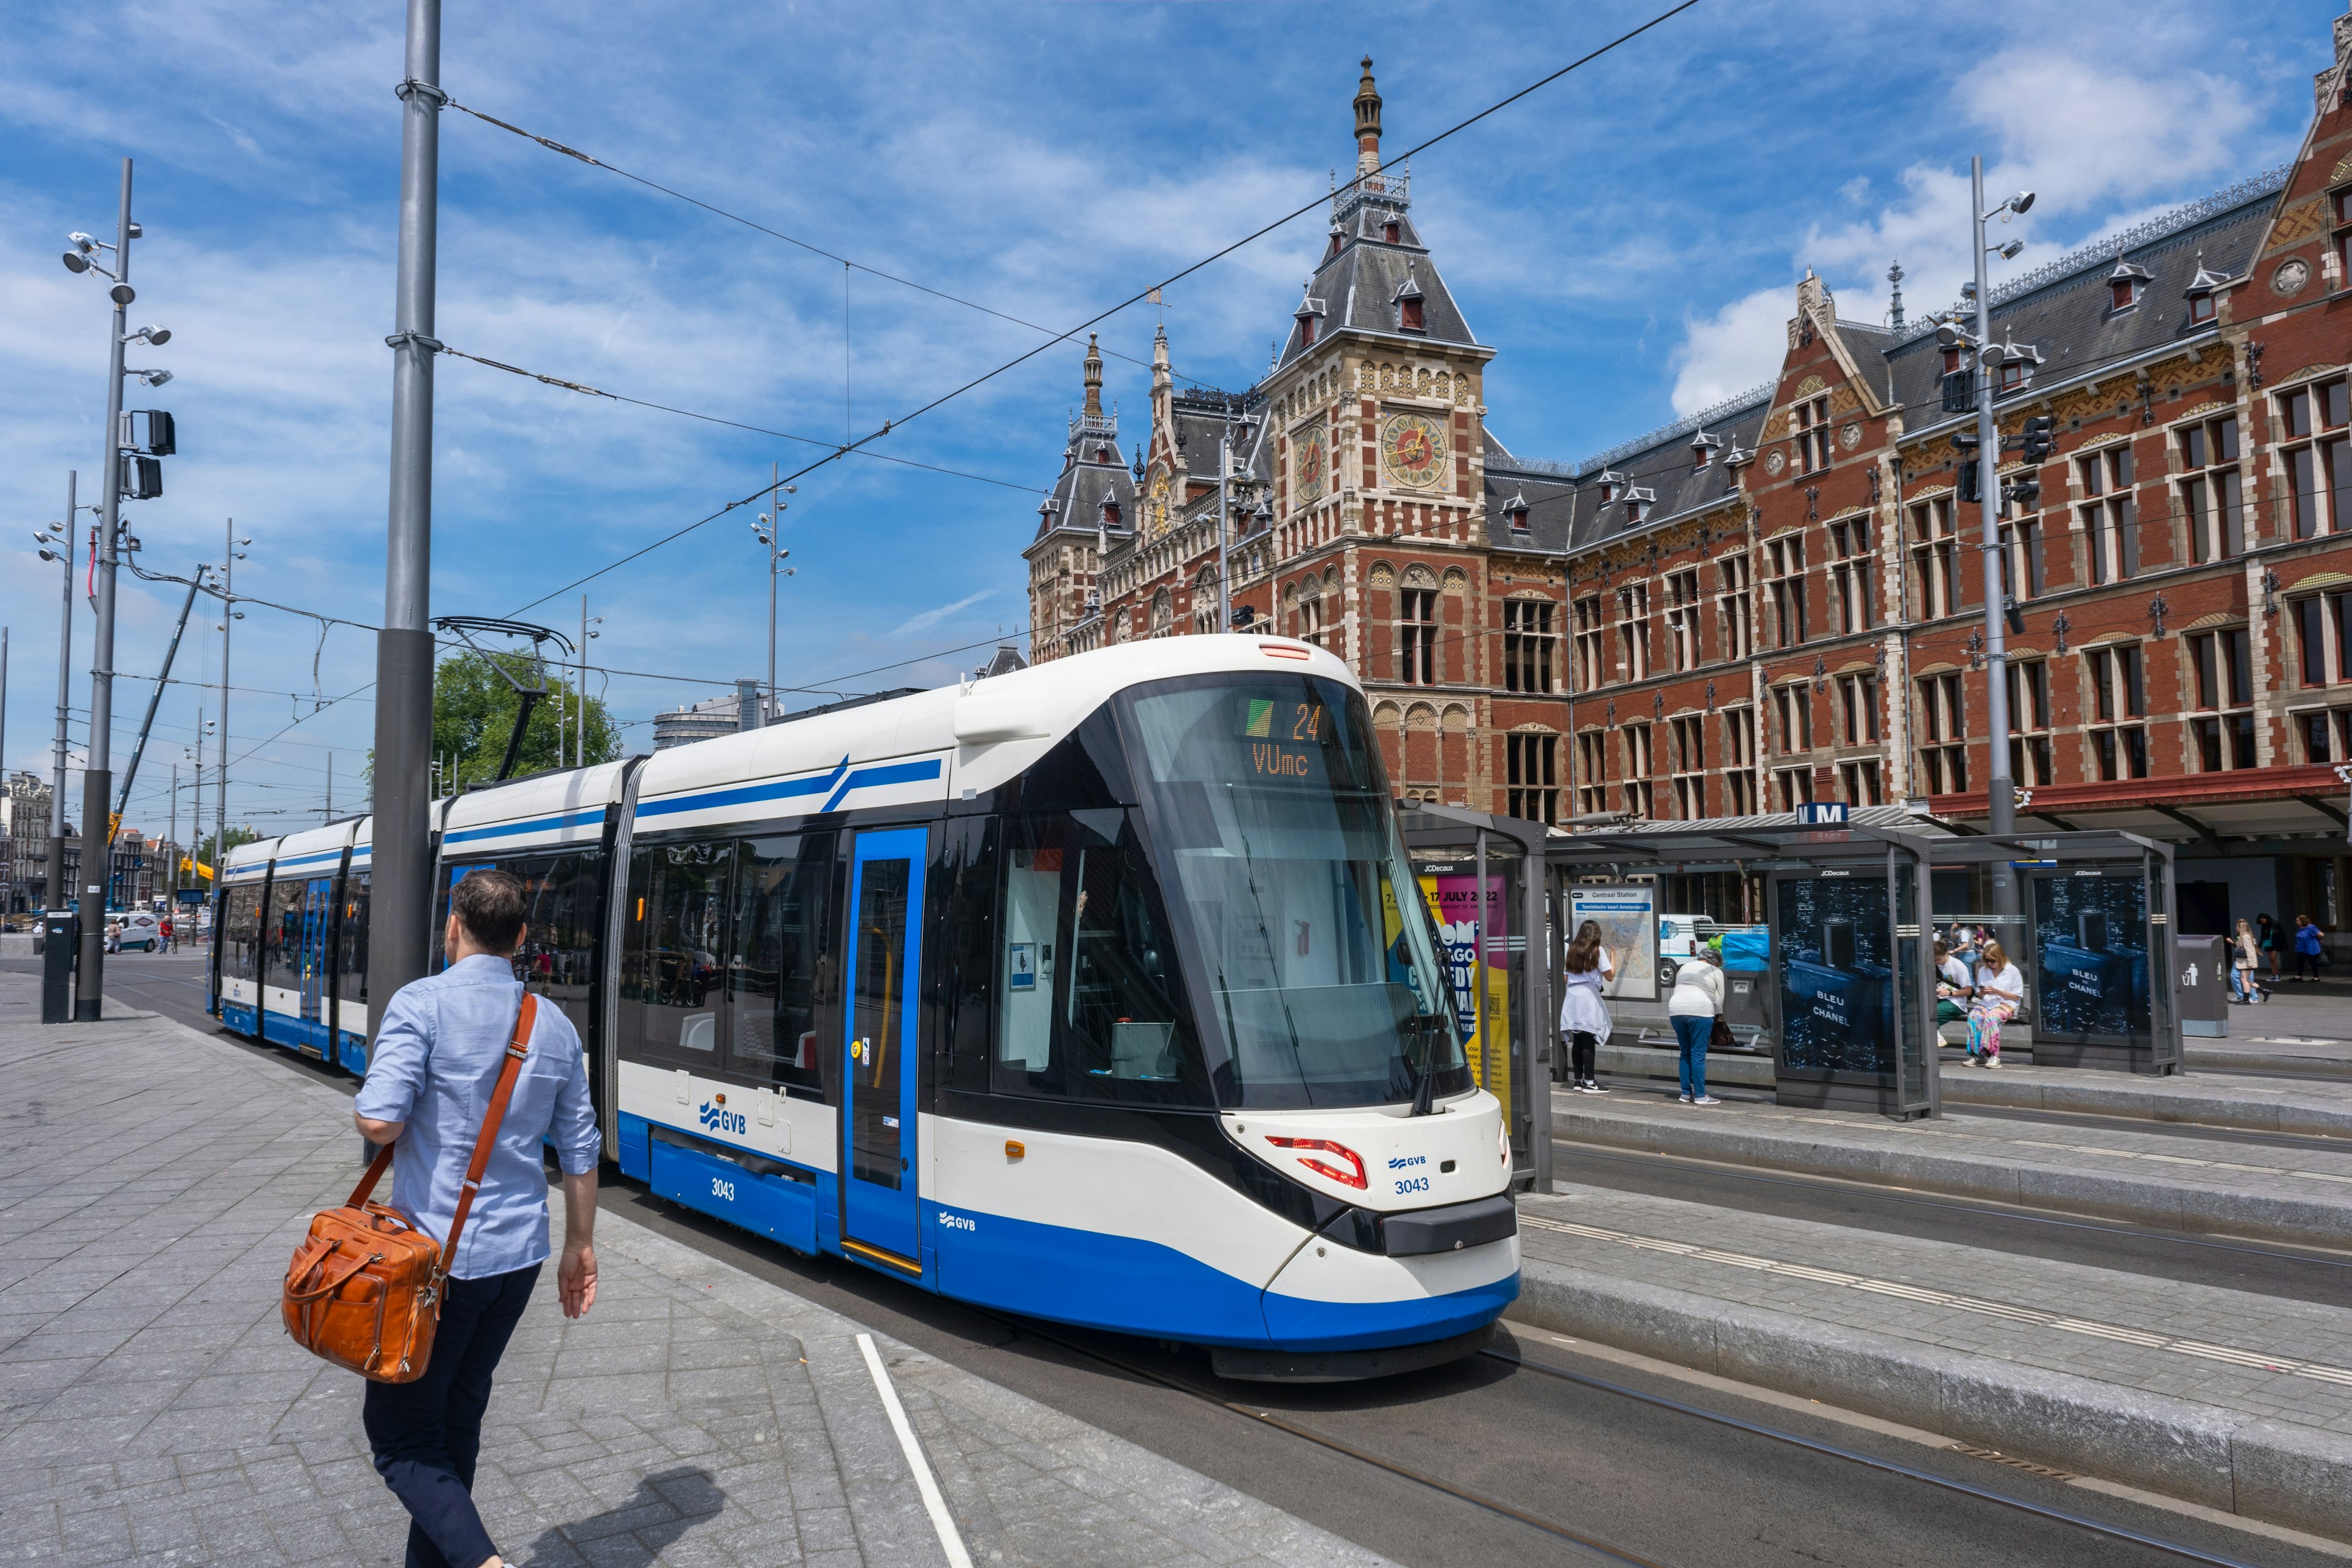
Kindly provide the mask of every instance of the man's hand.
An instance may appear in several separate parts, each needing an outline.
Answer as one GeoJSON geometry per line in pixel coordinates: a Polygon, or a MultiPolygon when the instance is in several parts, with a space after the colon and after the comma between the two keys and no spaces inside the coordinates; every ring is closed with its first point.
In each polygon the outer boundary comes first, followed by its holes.
{"type": "Polygon", "coordinates": [[[592,1307],[596,1294],[597,1267],[593,1246],[583,1245],[576,1247],[566,1247],[559,1266],[559,1291],[562,1309],[567,1318],[579,1319],[592,1307]]]}

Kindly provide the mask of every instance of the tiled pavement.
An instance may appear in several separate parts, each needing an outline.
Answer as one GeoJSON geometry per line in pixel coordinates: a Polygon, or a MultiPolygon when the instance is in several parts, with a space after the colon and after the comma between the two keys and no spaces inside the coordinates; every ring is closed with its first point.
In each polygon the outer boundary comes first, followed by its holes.
{"type": "MultiPolygon", "coordinates": [[[[278,1279],[310,1213],[346,1195],[356,1166],[346,1096],[152,1015],[43,1029],[30,977],[0,974],[0,1561],[102,1564],[397,1563],[407,1520],[371,1469],[357,1415],[362,1383],[300,1352],[277,1321],[278,1279]]],[[[606,1213],[599,1217],[600,1300],[585,1321],[567,1323],[543,1287],[515,1337],[492,1401],[476,1491],[495,1540],[525,1564],[927,1564],[945,1560],[856,1342],[854,1322],[606,1213]]],[[[975,1562],[989,1564],[1379,1564],[1374,1555],[1158,1456],[878,1336],[877,1343],[975,1562]]]]}
{"type": "Polygon", "coordinates": [[[1925,1345],[2197,1402],[2245,1417],[2280,1417],[2352,1436],[2352,1307],[2270,1297],[2015,1254],[1593,1187],[1563,1184],[1556,1195],[1522,1199],[1524,1254],[1532,1259],[1925,1345]],[[1554,1228],[1559,1223],[1617,1233],[1627,1239],[1603,1238],[1554,1228]],[[2183,1346],[2247,1353],[2244,1360],[2221,1360],[2183,1346]],[[2299,1363],[2342,1373],[2342,1380],[2291,1370],[2299,1363]],[[1760,1269],[1759,1261],[1797,1268],[1760,1269]]]}

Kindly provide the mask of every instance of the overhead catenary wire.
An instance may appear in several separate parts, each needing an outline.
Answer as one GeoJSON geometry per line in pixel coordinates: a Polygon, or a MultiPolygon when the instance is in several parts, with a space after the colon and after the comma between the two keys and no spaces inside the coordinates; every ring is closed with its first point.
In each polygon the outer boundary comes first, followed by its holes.
{"type": "MultiPolygon", "coordinates": [[[[940,395],[792,473],[594,571],[559,586],[509,613],[518,615],[630,563],[772,491],[776,483],[790,482],[858,450],[1134,305],[1160,295],[1165,289],[1327,204],[1332,193],[1325,193],[1128,297],[1052,338],[940,395]]],[[[1698,4],[1700,0],[1682,1],[1523,88],[1398,154],[1395,162],[1405,162],[1660,26],[1698,4]]],[[[572,149],[551,142],[554,150],[593,163],[572,149]]],[[[510,126],[504,127],[537,141],[543,140],[510,126]]]]}

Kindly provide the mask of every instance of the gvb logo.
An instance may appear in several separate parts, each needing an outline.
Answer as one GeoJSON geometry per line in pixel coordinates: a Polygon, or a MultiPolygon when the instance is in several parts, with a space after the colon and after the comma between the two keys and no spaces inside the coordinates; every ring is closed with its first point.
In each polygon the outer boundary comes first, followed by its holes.
{"type": "Polygon", "coordinates": [[[700,1105],[698,1115],[704,1130],[743,1136],[747,1131],[747,1120],[743,1113],[724,1110],[707,1100],[700,1105]]]}

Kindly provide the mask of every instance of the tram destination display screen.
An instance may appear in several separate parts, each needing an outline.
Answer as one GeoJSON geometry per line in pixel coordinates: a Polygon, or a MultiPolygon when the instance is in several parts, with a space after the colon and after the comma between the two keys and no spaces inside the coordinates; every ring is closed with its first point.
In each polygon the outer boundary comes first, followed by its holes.
{"type": "Polygon", "coordinates": [[[1212,1068],[1220,1104],[1261,1107],[1365,1105],[1411,1100],[1429,1073],[1433,1094],[1457,1094],[1472,1086],[1430,920],[1406,858],[1363,700],[1346,686],[1310,676],[1193,677],[1138,689],[1122,699],[1153,830],[1156,866],[1177,919],[1188,923],[1205,973],[1194,979],[1197,1016],[1213,1023],[1212,1068]]]}

